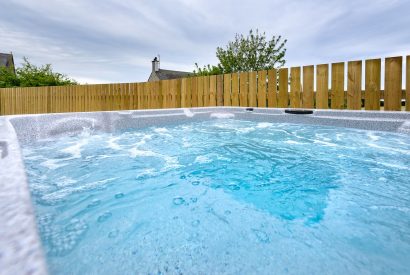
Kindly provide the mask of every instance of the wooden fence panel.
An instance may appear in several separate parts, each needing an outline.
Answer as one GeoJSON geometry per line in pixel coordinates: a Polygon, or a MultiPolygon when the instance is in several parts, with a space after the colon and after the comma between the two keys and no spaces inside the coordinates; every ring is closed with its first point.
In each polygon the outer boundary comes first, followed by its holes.
{"type": "Polygon", "coordinates": [[[353,110],[360,110],[362,105],[361,95],[362,91],[361,84],[362,86],[362,61],[352,61],[348,62],[347,95],[347,108],[353,110]]]}
{"type": "Polygon", "coordinates": [[[380,100],[381,78],[381,59],[373,59],[365,61],[365,110],[380,110],[380,100]]]}
{"type": "Polygon", "coordinates": [[[176,91],[175,96],[175,108],[180,108],[181,106],[181,79],[179,78],[180,79],[175,79],[175,87],[176,91]]]}
{"type": "Polygon", "coordinates": [[[345,63],[342,62],[338,63],[332,63],[332,69],[331,90],[331,108],[334,109],[344,109],[345,104],[344,99],[344,64],[345,63]]]}
{"type": "Polygon", "coordinates": [[[314,66],[303,66],[303,81],[302,102],[302,107],[305,108],[314,108],[314,66]]]}
{"type": "Polygon", "coordinates": [[[257,107],[257,75],[256,71],[253,71],[248,73],[248,102],[247,106],[252,107],[257,107]]]}
{"type": "Polygon", "coordinates": [[[210,76],[204,76],[203,88],[203,106],[207,107],[210,106],[210,76]]]}
{"type": "Polygon", "coordinates": [[[247,107],[248,105],[248,91],[249,93],[248,84],[248,72],[241,72],[239,76],[240,87],[239,96],[239,103],[241,107],[247,107]]]}
{"type": "Polygon", "coordinates": [[[232,106],[240,106],[239,103],[239,74],[237,73],[233,73],[232,76],[232,81],[231,88],[232,86],[231,97],[231,102],[232,106]]]}
{"type": "Polygon", "coordinates": [[[286,68],[281,68],[283,69],[279,69],[279,84],[278,103],[278,107],[281,108],[287,108],[289,105],[288,83],[288,69],[286,68]]]}
{"type": "Polygon", "coordinates": [[[213,75],[209,77],[209,102],[207,106],[216,106],[216,75],[213,75]]]}
{"type": "Polygon", "coordinates": [[[328,109],[329,103],[328,104],[329,96],[328,80],[329,75],[328,68],[328,64],[322,64],[317,66],[316,89],[317,89],[316,96],[316,108],[319,109],[328,109]]]}
{"type": "Polygon", "coordinates": [[[410,111],[410,56],[407,56],[406,59],[406,106],[406,111],[410,111]]]}
{"type": "Polygon", "coordinates": [[[274,107],[311,108],[326,109],[330,106],[334,109],[343,109],[360,110],[364,98],[364,109],[369,110],[380,110],[380,100],[384,100],[384,110],[393,110],[398,111],[404,109],[410,112],[410,56],[406,56],[405,80],[405,90],[402,90],[402,73],[403,57],[386,58],[385,65],[385,90],[381,90],[381,59],[365,60],[365,76],[362,75],[362,61],[348,61],[347,66],[347,75],[343,63],[332,63],[331,87],[329,91],[329,64],[317,65],[315,81],[315,66],[294,67],[290,68],[290,87],[288,69],[236,73],[139,83],[121,83],[65,86],[0,88],[0,115],[73,112],[96,111],[170,108],[211,106],[274,107]],[[365,77],[365,90],[361,89],[362,77],[365,77]],[[347,91],[343,90],[345,77],[347,81],[347,91]],[[403,98],[406,102],[405,107],[401,107],[403,98]],[[303,68],[303,81],[300,79],[303,68]],[[313,88],[316,81],[316,92],[313,88]]]}
{"type": "Polygon", "coordinates": [[[232,106],[231,99],[231,74],[225,74],[223,75],[224,81],[224,87],[223,91],[224,99],[224,106],[232,106]]]}
{"type": "Polygon", "coordinates": [[[272,108],[276,108],[278,106],[277,99],[277,70],[275,69],[270,69],[272,70],[268,70],[268,95],[267,93],[268,101],[268,107],[272,108]]]}
{"type": "Polygon", "coordinates": [[[191,88],[190,86],[191,82],[191,78],[183,78],[181,84],[181,107],[185,108],[187,107],[191,107],[191,88]]]}
{"type": "Polygon", "coordinates": [[[301,68],[299,67],[292,67],[290,71],[291,78],[290,81],[291,81],[290,86],[290,107],[295,108],[300,108],[301,106],[301,68]]]}
{"type": "Polygon", "coordinates": [[[360,110],[362,107],[362,61],[349,61],[347,64],[347,109],[354,110],[360,110]]]}
{"type": "Polygon", "coordinates": [[[198,107],[198,93],[197,89],[198,81],[198,77],[193,77],[191,80],[191,106],[194,107],[198,107]]]}
{"type": "Polygon", "coordinates": [[[206,77],[201,76],[203,77],[198,77],[198,88],[197,86],[198,92],[198,107],[203,107],[204,105],[204,78],[206,77]]]}
{"type": "Polygon", "coordinates": [[[264,70],[258,72],[258,80],[257,99],[257,106],[260,107],[266,107],[267,105],[267,99],[266,101],[267,96],[267,92],[266,87],[267,87],[266,82],[267,73],[266,70],[264,70]]]}
{"type": "Polygon", "coordinates": [[[402,91],[401,93],[402,77],[402,56],[396,57],[386,58],[385,63],[385,82],[384,105],[384,110],[389,111],[397,111],[401,110],[401,97],[402,91]]]}
{"type": "Polygon", "coordinates": [[[216,78],[216,98],[216,105],[219,106],[224,106],[224,97],[223,93],[224,93],[223,75],[217,75],[216,78]]]}

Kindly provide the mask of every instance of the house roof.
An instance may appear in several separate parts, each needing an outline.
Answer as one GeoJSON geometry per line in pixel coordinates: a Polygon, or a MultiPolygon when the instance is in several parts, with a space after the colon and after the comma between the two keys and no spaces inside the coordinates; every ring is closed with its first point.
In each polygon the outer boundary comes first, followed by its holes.
{"type": "Polygon", "coordinates": [[[14,66],[13,56],[12,54],[0,53],[0,66],[11,67],[9,66],[14,66]]]}
{"type": "Polygon", "coordinates": [[[160,80],[166,80],[171,79],[182,78],[187,76],[191,73],[187,72],[179,71],[168,70],[160,69],[157,71],[155,71],[155,73],[159,79],[160,80]]]}

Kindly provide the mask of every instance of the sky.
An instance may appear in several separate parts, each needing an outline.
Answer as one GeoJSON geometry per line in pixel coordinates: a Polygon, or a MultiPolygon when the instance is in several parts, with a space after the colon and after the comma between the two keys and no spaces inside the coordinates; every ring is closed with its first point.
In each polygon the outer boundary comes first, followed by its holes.
{"type": "Polygon", "coordinates": [[[237,34],[247,34],[250,29],[258,29],[269,36],[280,35],[287,40],[286,67],[385,57],[410,54],[410,0],[358,0],[354,1],[318,0],[251,0],[177,0],[141,1],[133,0],[0,0],[0,52],[13,52],[16,65],[21,64],[23,55],[36,65],[52,64],[55,71],[63,73],[82,83],[142,82],[147,80],[151,71],[151,59],[160,53],[162,69],[193,71],[195,62],[201,65],[218,63],[214,52],[218,46],[224,46],[237,34]]]}

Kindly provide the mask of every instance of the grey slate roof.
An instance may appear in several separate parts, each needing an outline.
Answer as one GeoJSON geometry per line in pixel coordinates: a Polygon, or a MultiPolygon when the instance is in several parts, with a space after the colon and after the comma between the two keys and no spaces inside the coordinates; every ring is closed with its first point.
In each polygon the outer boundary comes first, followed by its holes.
{"type": "Polygon", "coordinates": [[[10,67],[14,67],[14,63],[13,56],[12,54],[0,53],[0,66],[10,67]]]}
{"type": "Polygon", "coordinates": [[[189,72],[177,71],[169,70],[159,69],[159,71],[155,72],[159,80],[163,80],[181,78],[186,77],[190,74],[189,72]]]}

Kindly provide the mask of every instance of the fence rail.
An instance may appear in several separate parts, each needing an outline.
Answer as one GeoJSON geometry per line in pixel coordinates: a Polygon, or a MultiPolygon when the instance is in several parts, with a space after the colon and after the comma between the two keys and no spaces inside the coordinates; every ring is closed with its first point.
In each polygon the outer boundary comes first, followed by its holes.
{"type": "Polygon", "coordinates": [[[382,75],[382,59],[365,60],[364,64],[360,61],[347,61],[347,75],[344,62],[298,67],[275,69],[266,71],[248,72],[209,76],[205,76],[152,82],[40,87],[20,88],[8,88],[0,89],[0,115],[72,112],[167,108],[217,106],[229,106],[297,108],[338,109],[365,110],[410,111],[410,56],[406,56],[406,69],[403,68],[403,56],[386,58],[384,62],[384,90],[381,89],[382,75]],[[403,69],[405,72],[406,88],[402,89],[402,80],[403,69]],[[364,89],[361,88],[364,81],[364,89]]]}

